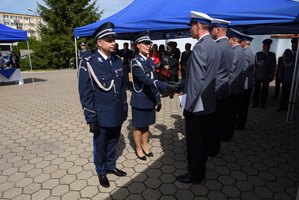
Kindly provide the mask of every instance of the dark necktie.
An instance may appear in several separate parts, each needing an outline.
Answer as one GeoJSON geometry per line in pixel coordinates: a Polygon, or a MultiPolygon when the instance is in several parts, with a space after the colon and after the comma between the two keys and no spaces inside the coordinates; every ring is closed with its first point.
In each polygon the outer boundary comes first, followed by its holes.
{"type": "Polygon", "coordinates": [[[111,61],[112,60],[108,57],[106,60],[110,66],[112,66],[111,61]]]}

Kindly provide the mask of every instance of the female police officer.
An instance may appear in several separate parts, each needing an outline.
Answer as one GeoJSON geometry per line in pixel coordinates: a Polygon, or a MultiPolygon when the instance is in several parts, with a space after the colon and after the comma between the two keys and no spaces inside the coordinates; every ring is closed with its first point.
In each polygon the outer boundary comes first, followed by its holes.
{"type": "Polygon", "coordinates": [[[147,148],[149,125],[155,124],[155,106],[157,106],[156,111],[160,111],[161,107],[161,101],[159,93],[159,89],[166,91],[166,89],[174,90],[178,90],[178,85],[174,83],[170,83],[162,82],[156,80],[156,71],[153,60],[147,57],[150,51],[151,43],[152,43],[149,36],[147,32],[143,32],[134,38],[134,42],[137,46],[137,50],[136,57],[132,60],[131,67],[133,87],[130,106],[132,106],[132,124],[134,128],[133,134],[136,147],[136,154],[138,158],[142,160],[146,160],[145,155],[152,158],[153,154],[147,148]]]}

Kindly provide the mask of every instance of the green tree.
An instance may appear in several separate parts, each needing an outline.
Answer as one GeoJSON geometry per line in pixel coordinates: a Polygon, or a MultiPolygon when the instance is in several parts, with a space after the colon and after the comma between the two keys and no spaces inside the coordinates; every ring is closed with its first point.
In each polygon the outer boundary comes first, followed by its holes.
{"type": "MultiPolygon", "coordinates": [[[[20,49],[28,49],[27,45],[27,41],[20,41],[22,42],[18,42],[18,44],[13,46],[14,51],[15,51],[17,56],[19,57],[20,55],[20,49]]],[[[39,44],[39,41],[33,38],[28,38],[29,48],[34,51],[34,49],[36,49],[39,44]]]]}
{"type": "Polygon", "coordinates": [[[45,24],[40,24],[39,27],[41,39],[41,43],[37,47],[34,54],[35,54],[34,58],[37,64],[43,68],[51,68],[58,69],[68,67],[69,62],[70,58],[75,58],[74,43],[74,28],[79,27],[98,21],[104,11],[98,12],[98,7],[95,7],[96,0],[92,2],[89,0],[44,0],[46,6],[43,6],[38,3],[38,12],[45,22],[45,24]]]}

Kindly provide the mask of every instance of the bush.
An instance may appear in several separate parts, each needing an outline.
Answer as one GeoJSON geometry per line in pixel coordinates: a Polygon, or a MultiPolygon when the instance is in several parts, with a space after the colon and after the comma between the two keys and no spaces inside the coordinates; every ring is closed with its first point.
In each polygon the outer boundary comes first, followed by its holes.
{"type": "MultiPolygon", "coordinates": [[[[19,59],[19,64],[21,71],[27,70],[31,70],[30,65],[29,56],[28,56],[25,58],[19,59]]],[[[40,67],[36,64],[32,58],[33,57],[35,56],[32,53],[31,55],[32,69],[40,69],[40,67]]]]}

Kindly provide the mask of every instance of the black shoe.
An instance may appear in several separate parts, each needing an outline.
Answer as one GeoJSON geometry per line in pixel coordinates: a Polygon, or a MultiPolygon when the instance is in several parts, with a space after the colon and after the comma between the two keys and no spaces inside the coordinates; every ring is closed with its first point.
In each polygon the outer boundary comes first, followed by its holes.
{"type": "Polygon", "coordinates": [[[168,94],[164,94],[160,97],[163,98],[164,98],[168,96],[168,94]]]}
{"type": "Polygon", "coordinates": [[[252,108],[255,108],[259,105],[252,105],[252,108]]]}
{"type": "Polygon", "coordinates": [[[263,105],[261,105],[262,110],[263,109],[265,109],[267,108],[263,105]]]}
{"type": "Polygon", "coordinates": [[[137,150],[135,153],[140,160],[144,160],[145,162],[146,158],[145,156],[140,157],[137,153],[137,150]]]}
{"type": "Polygon", "coordinates": [[[113,170],[107,170],[107,172],[113,174],[117,176],[126,176],[127,174],[127,173],[123,171],[116,168],[113,170]]]}
{"type": "Polygon", "coordinates": [[[184,183],[199,183],[203,181],[204,180],[203,176],[202,178],[196,178],[191,175],[191,173],[187,173],[189,174],[178,176],[176,177],[176,181],[177,180],[184,183]]]}
{"type": "Polygon", "coordinates": [[[270,98],[272,99],[278,99],[278,96],[274,96],[272,97],[270,98]]]}
{"type": "Polygon", "coordinates": [[[149,152],[147,155],[143,149],[142,148],[143,153],[148,157],[153,157],[154,156],[153,153],[149,152]]]}
{"type": "Polygon", "coordinates": [[[98,176],[100,184],[101,185],[106,188],[110,187],[110,185],[109,181],[106,176],[106,174],[103,175],[99,174],[98,175],[98,176]]]}

